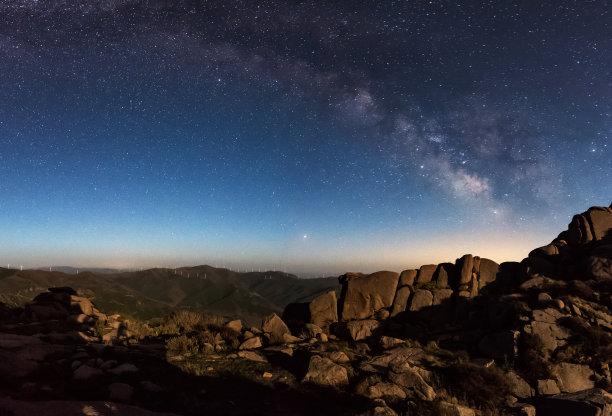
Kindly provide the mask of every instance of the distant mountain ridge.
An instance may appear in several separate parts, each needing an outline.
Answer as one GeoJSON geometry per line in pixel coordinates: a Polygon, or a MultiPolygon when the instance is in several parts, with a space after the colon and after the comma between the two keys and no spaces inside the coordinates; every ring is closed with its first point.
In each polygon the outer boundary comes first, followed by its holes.
{"type": "Polygon", "coordinates": [[[176,309],[185,309],[222,315],[240,317],[248,321],[257,322],[264,316],[273,312],[280,313],[287,304],[293,302],[305,302],[328,290],[339,290],[338,278],[301,279],[294,275],[276,271],[240,273],[225,269],[203,265],[194,267],[182,267],[174,269],[158,268],[133,272],[95,272],[79,269],[78,276],[75,268],[67,268],[69,272],[74,270],[75,274],[54,270],[24,270],[0,268],[0,302],[13,306],[20,306],[32,300],[38,292],[54,286],[70,286],[82,294],[91,298],[102,311],[111,314],[116,313],[141,319],[148,319],[165,315],[176,309]]]}

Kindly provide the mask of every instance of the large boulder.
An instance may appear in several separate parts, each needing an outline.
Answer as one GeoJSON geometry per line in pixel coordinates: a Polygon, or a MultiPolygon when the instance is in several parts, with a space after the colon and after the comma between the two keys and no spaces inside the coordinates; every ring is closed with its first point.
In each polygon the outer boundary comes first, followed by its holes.
{"type": "Polygon", "coordinates": [[[451,298],[453,291],[450,289],[437,289],[433,291],[433,305],[440,305],[447,301],[447,300],[451,298]]]}
{"type": "Polygon", "coordinates": [[[533,388],[522,378],[514,372],[511,371],[506,374],[505,378],[508,384],[511,393],[516,397],[522,399],[526,399],[534,396],[535,392],[533,388]]]}
{"type": "Polygon", "coordinates": [[[349,334],[352,339],[356,341],[361,340],[368,338],[372,335],[374,331],[381,327],[381,323],[377,320],[371,319],[367,319],[365,320],[361,320],[349,321],[346,326],[349,334]]]}
{"type": "Polygon", "coordinates": [[[591,207],[586,212],[574,216],[569,226],[566,234],[567,242],[571,245],[581,245],[586,244],[594,240],[597,241],[609,236],[609,232],[612,227],[612,208],[606,207],[591,207]]]}
{"type": "Polygon", "coordinates": [[[421,400],[428,401],[434,400],[437,396],[434,389],[427,383],[419,372],[418,369],[406,363],[402,364],[400,372],[396,367],[393,371],[389,372],[389,379],[396,384],[403,387],[411,398],[417,398],[421,400]]]}
{"type": "Polygon", "coordinates": [[[357,277],[353,274],[340,276],[340,281],[343,285],[341,304],[341,320],[346,321],[368,318],[381,309],[391,307],[394,299],[399,278],[399,274],[394,272],[382,271],[361,277],[357,277]]]}
{"type": "Polygon", "coordinates": [[[427,283],[431,281],[432,281],[434,274],[438,267],[438,266],[434,264],[430,264],[428,265],[424,265],[420,267],[416,280],[417,283],[427,283]]]}
{"type": "Polygon", "coordinates": [[[495,262],[489,259],[481,258],[478,273],[479,288],[481,289],[490,283],[495,282],[496,278],[499,271],[499,265],[495,262]]]}
{"type": "Polygon", "coordinates": [[[532,322],[523,328],[524,332],[539,337],[542,342],[543,347],[548,350],[553,351],[560,346],[565,345],[567,340],[571,335],[566,328],[557,324],[557,320],[565,315],[553,308],[548,308],[546,309],[539,309],[532,312],[533,318],[532,322]]]}
{"type": "Polygon", "coordinates": [[[277,344],[284,343],[284,334],[291,335],[289,328],[277,314],[274,313],[265,317],[262,323],[262,331],[268,334],[268,339],[269,343],[273,344],[277,344]]]}
{"type": "Polygon", "coordinates": [[[309,305],[310,323],[318,326],[324,329],[329,328],[329,325],[338,321],[337,302],[335,291],[330,291],[320,295],[311,301],[309,305]]]}
{"type": "Polygon", "coordinates": [[[429,290],[421,289],[417,289],[411,298],[409,310],[412,311],[418,311],[425,307],[432,306],[433,302],[433,294],[429,290]]]}
{"type": "Polygon", "coordinates": [[[442,263],[438,265],[438,266],[434,275],[434,279],[438,288],[444,289],[450,287],[456,287],[456,268],[454,264],[450,263],[442,263]]]}
{"type": "Polygon", "coordinates": [[[391,314],[391,318],[406,310],[409,298],[412,292],[411,286],[402,286],[397,291],[392,305],[391,314]]]}
{"type": "Polygon", "coordinates": [[[344,387],[349,384],[348,373],[346,369],[342,366],[333,362],[332,360],[314,354],[310,359],[307,372],[303,380],[303,382],[311,383],[323,386],[336,387],[344,387]]]}
{"type": "Polygon", "coordinates": [[[401,272],[399,283],[399,287],[406,286],[410,286],[414,285],[418,272],[418,270],[410,269],[409,270],[405,270],[401,272]]]}
{"type": "Polygon", "coordinates": [[[595,388],[595,383],[593,379],[595,375],[593,370],[592,370],[586,365],[582,365],[563,362],[554,367],[553,372],[556,376],[559,389],[564,393],[574,393],[578,391],[595,388]]]}
{"type": "Polygon", "coordinates": [[[93,315],[96,310],[94,306],[90,300],[86,298],[72,295],[70,298],[70,302],[71,312],[74,314],[78,314],[93,315]]]}
{"type": "Polygon", "coordinates": [[[472,279],[472,275],[474,263],[474,258],[471,254],[467,254],[457,261],[457,265],[460,269],[459,280],[459,285],[467,285],[472,279]]]}
{"type": "Polygon", "coordinates": [[[536,405],[537,416],[608,416],[612,415],[612,395],[604,390],[600,389],[591,389],[573,393],[563,393],[541,399],[536,405]]]}

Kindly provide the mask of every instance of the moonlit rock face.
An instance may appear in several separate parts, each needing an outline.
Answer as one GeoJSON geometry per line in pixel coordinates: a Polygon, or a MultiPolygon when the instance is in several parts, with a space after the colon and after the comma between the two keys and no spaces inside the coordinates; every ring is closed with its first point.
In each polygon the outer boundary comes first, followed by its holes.
{"type": "Polygon", "coordinates": [[[27,267],[63,264],[128,268],[231,262],[250,268],[282,266],[298,273],[337,275],[357,264],[365,272],[387,268],[403,270],[473,252],[498,261],[517,260],[586,206],[607,204],[612,191],[609,67],[609,12],[606,2],[543,1],[537,4],[493,2],[484,7],[464,2],[377,2],[374,8],[354,2],[253,2],[234,0],[148,2],[143,0],[115,1],[0,1],[0,116],[2,202],[0,258],[27,267]]]}

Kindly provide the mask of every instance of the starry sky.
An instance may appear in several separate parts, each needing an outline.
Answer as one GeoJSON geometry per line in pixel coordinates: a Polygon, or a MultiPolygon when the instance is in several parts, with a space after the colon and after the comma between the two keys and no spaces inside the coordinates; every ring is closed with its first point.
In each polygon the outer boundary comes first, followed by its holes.
{"type": "Polygon", "coordinates": [[[308,275],[387,269],[399,271],[426,263],[453,260],[467,252],[501,261],[518,260],[565,229],[573,214],[612,202],[612,9],[608,1],[325,1],[50,0],[2,0],[0,10],[0,263],[114,267],[120,268],[207,264],[239,268],[272,268],[308,275]]]}

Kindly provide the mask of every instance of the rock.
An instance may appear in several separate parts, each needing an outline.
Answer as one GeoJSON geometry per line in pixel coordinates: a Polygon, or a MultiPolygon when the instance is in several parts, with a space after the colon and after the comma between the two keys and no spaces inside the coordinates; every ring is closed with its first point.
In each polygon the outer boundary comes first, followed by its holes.
{"type": "Polygon", "coordinates": [[[380,345],[382,349],[389,349],[395,347],[399,345],[404,344],[405,341],[401,339],[387,336],[382,336],[379,341],[379,345],[380,345]]]}
{"type": "Polygon", "coordinates": [[[587,219],[582,215],[575,215],[570,223],[568,227],[567,234],[567,242],[571,245],[582,245],[592,241],[593,237],[591,231],[590,225],[588,223],[587,219]]]}
{"type": "Polygon", "coordinates": [[[475,416],[475,412],[471,409],[467,407],[447,402],[440,402],[438,406],[439,406],[439,410],[441,415],[450,416],[475,416]]]}
{"type": "Polygon", "coordinates": [[[95,310],[94,306],[90,300],[84,297],[74,296],[70,296],[70,308],[73,313],[89,315],[93,315],[95,310]]]}
{"type": "Polygon", "coordinates": [[[398,289],[395,296],[392,306],[391,313],[390,315],[393,317],[406,310],[408,301],[412,292],[411,286],[403,286],[398,289]]]}
{"type": "Polygon", "coordinates": [[[78,380],[86,380],[103,375],[103,371],[97,368],[92,367],[88,365],[82,365],[76,369],[73,373],[73,379],[78,380]]]}
{"type": "Polygon", "coordinates": [[[372,404],[372,406],[369,410],[365,412],[360,414],[359,416],[399,416],[396,412],[388,406],[384,400],[380,399],[375,399],[372,404]]]}
{"type": "Polygon", "coordinates": [[[382,355],[375,356],[368,360],[361,363],[360,368],[362,371],[381,374],[386,373],[392,363],[398,362],[416,365],[423,365],[427,356],[421,348],[417,348],[402,346],[389,350],[385,351],[382,355]]]}
{"type": "Polygon", "coordinates": [[[398,286],[401,287],[406,286],[410,286],[414,285],[418,272],[418,270],[410,269],[412,270],[405,270],[401,273],[398,286]]]}
{"type": "Polygon", "coordinates": [[[384,308],[388,308],[392,306],[399,278],[398,273],[386,271],[382,271],[365,276],[359,277],[343,275],[339,278],[343,286],[341,301],[342,306],[341,317],[343,321],[348,321],[358,319],[364,319],[370,317],[379,310],[384,308]]]}
{"type": "Polygon", "coordinates": [[[544,380],[537,380],[537,391],[538,395],[552,395],[560,393],[560,390],[555,380],[549,379],[544,380]]]}
{"type": "Polygon", "coordinates": [[[64,350],[64,347],[44,344],[38,336],[30,336],[2,333],[0,336],[0,376],[4,378],[7,377],[23,377],[32,373],[38,369],[39,362],[44,360],[47,355],[64,350]]]}
{"type": "Polygon", "coordinates": [[[108,388],[109,392],[109,396],[111,400],[121,401],[125,402],[130,400],[134,393],[134,389],[131,385],[124,383],[117,382],[109,385],[108,388]]]}
{"type": "Polygon", "coordinates": [[[369,386],[366,393],[367,397],[372,399],[381,398],[394,401],[404,399],[406,398],[406,394],[403,389],[396,385],[391,383],[383,382],[379,382],[375,384],[370,386],[369,386]]]}
{"type": "Polygon", "coordinates": [[[526,399],[534,396],[534,389],[522,378],[515,373],[511,371],[505,375],[507,381],[510,388],[511,393],[518,398],[522,399],[526,399]]]}
{"type": "Polygon", "coordinates": [[[541,340],[544,347],[548,350],[553,351],[560,346],[565,345],[566,341],[570,335],[569,331],[565,328],[556,324],[557,320],[565,315],[556,309],[552,308],[547,308],[532,311],[533,321],[524,327],[524,331],[530,334],[537,335],[541,340]]]}
{"type": "Polygon", "coordinates": [[[331,353],[330,353],[328,357],[328,358],[337,363],[346,363],[350,362],[350,360],[348,356],[342,351],[335,351],[331,353]]]}
{"type": "Polygon", "coordinates": [[[543,398],[538,403],[536,407],[537,412],[537,416],[608,416],[612,415],[612,395],[604,390],[600,389],[591,389],[573,393],[565,393],[543,398]]]}
{"type": "Polygon", "coordinates": [[[118,416],[122,415],[137,416],[177,416],[176,414],[155,412],[131,405],[105,401],[68,401],[64,400],[42,401],[36,401],[14,400],[8,397],[0,398],[0,413],[4,415],[17,416],[26,416],[37,415],[52,416],[79,415],[86,416],[101,415],[118,416]]]}
{"type": "Polygon", "coordinates": [[[164,390],[162,387],[155,383],[149,380],[144,380],[140,382],[140,386],[143,390],[154,393],[158,393],[163,391],[164,390]]]}
{"type": "Polygon", "coordinates": [[[552,301],[552,298],[548,293],[542,292],[538,294],[537,300],[539,304],[544,305],[545,305],[552,301]]]}
{"type": "Polygon", "coordinates": [[[225,327],[230,329],[238,333],[240,333],[242,330],[243,326],[241,320],[237,319],[239,320],[234,320],[230,321],[225,324],[225,327]]]}
{"type": "Polygon", "coordinates": [[[554,262],[558,260],[560,253],[559,248],[557,244],[552,243],[545,246],[540,247],[533,250],[528,254],[528,257],[541,257],[554,262]]]}
{"type": "Polygon", "coordinates": [[[48,291],[52,293],[64,293],[70,295],[77,295],[77,293],[73,288],[66,286],[62,286],[64,287],[54,287],[48,288],[48,291]]]}
{"type": "Polygon", "coordinates": [[[388,319],[390,315],[389,311],[386,309],[379,309],[381,310],[377,311],[375,315],[374,314],[375,319],[379,320],[380,321],[384,321],[388,319]]]}
{"type": "MultiPolygon", "coordinates": [[[[282,316],[282,320],[287,323],[289,327],[296,330],[305,324],[310,322],[310,318],[309,303],[302,302],[300,303],[291,303],[286,306],[283,312],[282,316]]],[[[253,332],[252,330],[249,332],[253,332]]]]}
{"type": "Polygon", "coordinates": [[[108,372],[116,375],[120,375],[128,373],[136,373],[139,371],[138,367],[133,364],[129,363],[122,363],[116,367],[108,370],[106,371],[108,372]]]}
{"type": "Polygon", "coordinates": [[[255,336],[246,340],[241,344],[239,346],[239,350],[252,349],[256,349],[262,347],[262,342],[260,337],[255,336]]]}
{"type": "Polygon", "coordinates": [[[449,289],[437,289],[433,291],[433,305],[440,305],[444,303],[448,299],[450,299],[453,293],[453,290],[449,289]]]}
{"type": "Polygon", "coordinates": [[[429,265],[423,265],[419,270],[416,280],[417,283],[427,283],[433,280],[433,276],[438,267],[437,265],[431,264],[429,265]]]}
{"type": "Polygon", "coordinates": [[[269,372],[264,372],[262,375],[263,378],[272,378],[273,376],[273,374],[269,372]]]}
{"type": "Polygon", "coordinates": [[[381,323],[379,321],[370,319],[371,320],[357,320],[348,322],[346,326],[351,338],[356,341],[365,339],[372,336],[373,331],[381,327],[381,323]]]}
{"type": "Polygon", "coordinates": [[[510,414],[518,416],[536,416],[536,408],[533,406],[529,404],[525,403],[515,403],[509,406],[509,408],[511,413],[510,414]]]}
{"type": "Polygon", "coordinates": [[[289,328],[287,326],[277,314],[273,313],[263,320],[262,325],[262,329],[264,332],[269,334],[270,343],[275,344],[279,344],[284,342],[284,334],[291,335],[289,328]]]}
{"type": "Polygon", "coordinates": [[[478,271],[478,275],[479,289],[483,288],[487,285],[495,281],[497,277],[499,270],[499,265],[495,262],[489,259],[485,258],[481,258],[479,267],[478,271]]]}
{"type": "Polygon", "coordinates": [[[457,265],[460,269],[459,285],[468,284],[472,279],[472,274],[474,262],[474,257],[470,254],[465,254],[461,259],[457,261],[457,265]]]}
{"type": "Polygon", "coordinates": [[[428,384],[427,384],[423,378],[415,368],[404,362],[403,370],[400,374],[393,371],[389,372],[389,378],[392,382],[405,388],[409,392],[411,397],[427,401],[431,401],[436,398],[436,394],[433,388],[428,384]]]}
{"type": "Polygon", "coordinates": [[[316,339],[320,342],[324,343],[328,342],[328,335],[322,332],[316,335],[316,339]]]}
{"type": "Polygon", "coordinates": [[[52,305],[31,304],[33,305],[27,305],[25,310],[27,315],[38,321],[45,321],[55,319],[64,319],[69,316],[69,312],[65,309],[59,306],[55,305],[51,306],[52,305]]]}
{"type": "Polygon", "coordinates": [[[307,372],[302,382],[307,382],[323,386],[338,387],[343,387],[347,386],[349,382],[347,370],[343,367],[326,358],[314,354],[310,359],[307,372]]]}
{"type": "Polygon", "coordinates": [[[410,304],[409,311],[418,311],[425,307],[432,306],[433,302],[433,295],[430,291],[423,289],[417,289],[413,295],[410,300],[410,304]]]}
{"type": "Polygon", "coordinates": [[[259,362],[268,362],[268,361],[263,355],[253,351],[238,351],[238,356],[242,358],[250,361],[259,362]]]}
{"type": "Polygon", "coordinates": [[[534,288],[542,288],[544,285],[545,281],[543,277],[539,276],[532,278],[522,283],[519,287],[522,291],[527,291],[534,288]]]}
{"type": "Polygon", "coordinates": [[[283,339],[282,343],[285,344],[297,343],[302,341],[302,339],[289,334],[284,333],[282,339],[283,337],[283,339]]]}
{"type": "Polygon", "coordinates": [[[594,376],[594,371],[592,370],[586,365],[573,364],[564,362],[559,364],[554,367],[553,372],[556,376],[558,382],[558,386],[561,392],[566,393],[572,393],[583,390],[591,389],[595,387],[594,376]]]}
{"type": "Polygon", "coordinates": [[[335,291],[330,291],[320,295],[313,299],[309,304],[310,322],[311,323],[322,328],[328,329],[330,324],[338,321],[337,300],[335,291]]]}
{"type": "Polygon", "coordinates": [[[589,275],[598,280],[608,280],[612,279],[612,245],[608,244],[593,249],[586,261],[586,268],[589,275]]]}
{"type": "Polygon", "coordinates": [[[441,289],[445,289],[452,286],[452,287],[456,286],[456,269],[454,264],[450,263],[440,263],[434,275],[434,279],[437,287],[441,289]]]}
{"type": "Polygon", "coordinates": [[[592,207],[583,214],[586,218],[590,226],[592,233],[593,240],[601,240],[609,234],[609,232],[612,228],[612,208],[606,207],[592,207]]]}

